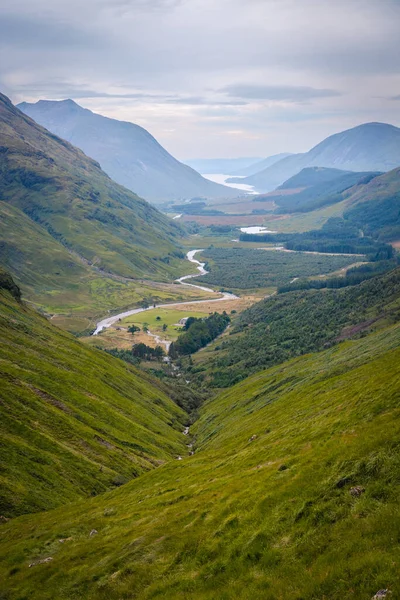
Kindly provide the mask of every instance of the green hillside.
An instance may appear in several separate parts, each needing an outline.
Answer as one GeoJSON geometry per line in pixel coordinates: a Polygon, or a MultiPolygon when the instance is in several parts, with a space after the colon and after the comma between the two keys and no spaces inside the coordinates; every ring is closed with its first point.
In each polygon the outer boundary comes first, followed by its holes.
{"type": "Polygon", "coordinates": [[[0,390],[0,514],[7,517],[29,512],[48,509],[80,498],[98,494],[121,484],[187,451],[182,430],[188,416],[151,382],[144,374],[103,352],[88,348],[18,301],[18,289],[7,274],[0,272],[0,390]]]}
{"type": "Polygon", "coordinates": [[[0,94],[0,195],[1,227],[0,260],[13,274],[29,298],[37,295],[51,298],[62,289],[81,292],[84,287],[82,279],[104,277],[108,275],[168,281],[182,272],[182,253],[177,245],[182,232],[179,226],[134,194],[114,182],[102,171],[97,163],[69,144],[42,128],[12,105],[6,97],[0,94]]]}
{"type": "Polygon", "coordinates": [[[343,200],[345,191],[357,185],[366,185],[381,173],[373,172],[350,172],[333,169],[326,169],[318,167],[304,169],[277,189],[301,188],[297,190],[293,189],[293,193],[286,195],[270,196],[278,206],[277,213],[309,212],[325,206],[339,203],[343,200]]]}
{"type": "Polygon", "coordinates": [[[231,386],[254,372],[308,352],[318,351],[345,338],[366,333],[372,329],[382,327],[400,320],[400,267],[388,273],[379,275],[356,286],[339,289],[309,290],[291,292],[270,297],[257,303],[242,313],[235,322],[228,335],[200,355],[196,356],[194,366],[188,365],[190,378],[195,379],[200,385],[219,387],[231,386]]]}
{"type": "Polygon", "coordinates": [[[373,179],[373,180],[366,185],[357,186],[349,191],[346,203],[348,207],[343,216],[346,220],[364,230],[366,235],[371,235],[385,241],[396,241],[400,240],[400,167],[373,179]]]}
{"type": "Polygon", "coordinates": [[[207,403],[192,431],[196,437],[196,454],[179,462],[172,461],[113,492],[52,511],[9,521],[0,527],[1,545],[0,561],[3,596],[9,600],[28,598],[32,600],[62,599],[108,600],[127,599],[200,600],[301,599],[368,600],[380,589],[389,588],[395,599],[400,592],[398,562],[400,558],[399,455],[400,326],[396,325],[357,341],[349,341],[314,355],[307,355],[258,374],[207,403]]]}

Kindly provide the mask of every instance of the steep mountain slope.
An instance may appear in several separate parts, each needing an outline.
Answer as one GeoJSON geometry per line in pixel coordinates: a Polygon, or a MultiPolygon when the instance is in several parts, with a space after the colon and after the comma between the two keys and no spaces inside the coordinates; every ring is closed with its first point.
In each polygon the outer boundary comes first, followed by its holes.
{"type": "Polygon", "coordinates": [[[105,353],[90,349],[56,327],[18,300],[18,289],[7,274],[0,272],[0,360],[1,364],[0,391],[0,514],[6,517],[48,509],[73,500],[98,494],[123,483],[187,451],[181,431],[187,417],[184,412],[151,383],[145,375],[105,353]]]}
{"type": "Polygon", "coordinates": [[[367,123],[331,136],[326,139],[306,153],[289,156],[262,171],[244,179],[229,178],[230,183],[243,183],[255,186],[256,189],[262,192],[268,192],[276,188],[291,177],[307,167],[315,166],[355,171],[388,171],[400,166],[400,129],[391,125],[382,123],[367,123]]]}
{"type": "Polygon", "coordinates": [[[398,532],[400,525],[399,495],[400,437],[399,400],[400,326],[395,326],[380,333],[334,347],[319,354],[301,357],[252,377],[206,404],[194,429],[198,445],[194,456],[167,464],[113,492],[48,513],[15,519],[1,526],[0,570],[4,596],[9,600],[25,597],[34,600],[64,599],[113,600],[124,598],[178,600],[225,600],[325,598],[332,600],[364,600],[373,596],[379,589],[388,588],[395,598],[400,592],[398,532]]]}
{"type": "Polygon", "coordinates": [[[304,169],[290,178],[277,188],[279,190],[283,190],[303,188],[308,188],[315,185],[325,183],[331,181],[348,174],[352,172],[339,169],[335,169],[322,167],[309,167],[304,169]]]}
{"type": "Polygon", "coordinates": [[[344,195],[347,207],[343,216],[352,224],[362,229],[365,233],[386,241],[400,241],[400,167],[373,179],[365,185],[359,185],[352,188],[344,195]]]}
{"type": "Polygon", "coordinates": [[[25,286],[41,285],[49,295],[68,284],[80,287],[83,277],[95,272],[98,278],[108,273],[129,278],[145,277],[166,280],[171,279],[181,271],[183,254],[176,244],[182,232],[177,225],[146,202],[111,180],[100,168],[98,164],[68,143],[48,132],[13,106],[5,96],[0,95],[0,210],[3,217],[1,223],[0,259],[25,286]]]}
{"type": "Polygon", "coordinates": [[[134,124],[104,117],[80,106],[71,100],[59,101],[40,101],[34,104],[20,103],[18,108],[52,132],[83,150],[87,155],[98,161],[105,172],[117,182],[148,200],[159,202],[167,200],[182,199],[200,196],[210,197],[233,196],[238,193],[229,188],[206,180],[197,172],[173,158],[144,128],[134,124]]]}
{"type": "Polygon", "coordinates": [[[280,186],[277,190],[292,190],[292,194],[284,195],[268,196],[278,207],[277,212],[283,213],[304,212],[309,212],[325,206],[342,202],[344,198],[343,193],[354,186],[367,184],[375,177],[382,173],[376,172],[357,172],[345,171],[320,167],[311,167],[304,169],[280,186]]]}

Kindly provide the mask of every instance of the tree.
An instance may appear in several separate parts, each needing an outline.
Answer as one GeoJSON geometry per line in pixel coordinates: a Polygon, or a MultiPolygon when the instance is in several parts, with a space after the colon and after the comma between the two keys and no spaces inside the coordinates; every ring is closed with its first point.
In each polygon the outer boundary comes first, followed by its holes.
{"type": "Polygon", "coordinates": [[[157,321],[160,321],[161,319],[160,315],[159,317],[158,315],[156,318],[157,321]]]}
{"type": "Polygon", "coordinates": [[[140,327],[137,326],[133,324],[128,328],[128,332],[130,332],[133,336],[136,332],[140,331],[140,327]]]}
{"type": "Polygon", "coordinates": [[[132,346],[132,355],[141,359],[145,358],[148,352],[148,346],[145,346],[147,345],[143,343],[139,343],[132,346]]]}
{"type": "Polygon", "coordinates": [[[165,353],[163,349],[160,345],[157,345],[153,352],[153,354],[156,359],[156,360],[160,360],[165,357],[165,353]]]}
{"type": "Polygon", "coordinates": [[[168,326],[165,322],[162,327],[162,330],[165,332],[167,330],[168,326]]]}

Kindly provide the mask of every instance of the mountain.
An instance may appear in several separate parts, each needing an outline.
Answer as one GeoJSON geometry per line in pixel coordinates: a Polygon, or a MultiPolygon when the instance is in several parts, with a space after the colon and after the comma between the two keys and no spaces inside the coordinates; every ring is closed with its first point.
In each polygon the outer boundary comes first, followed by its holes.
{"type": "Polygon", "coordinates": [[[345,203],[344,218],[353,225],[359,227],[366,234],[384,241],[395,242],[400,240],[400,167],[374,178],[366,184],[360,184],[349,189],[344,195],[345,203]]]}
{"type": "Polygon", "coordinates": [[[87,288],[95,295],[104,297],[104,283],[95,283],[93,277],[98,280],[107,276],[133,278],[141,277],[154,278],[164,281],[174,278],[181,269],[183,254],[178,247],[178,240],[182,233],[181,228],[148,203],[110,179],[95,161],[87,157],[84,153],[40,126],[12,105],[5,96],[0,95],[0,196],[1,232],[0,259],[26,291],[28,286],[31,292],[41,290],[50,298],[56,293],[68,290],[80,302],[79,295],[87,288]]]}
{"type": "Polygon", "coordinates": [[[83,150],[86,154],[99,162],[103,170],[118,183],[141,196],[154,202],[161,202],[167,200],[184,199],[201,196],[208,197],[234,196],[238,193],[227,187],[209,181],[191,168],[181,163],[174,158],[143,128],[132,123],[120,121],[102,116],[80,106],[72,100],[56,101],[47,101],[41,100],[36,103],[20,103],[18,108],[48,130],[83,150]]]}
{"type": "Polygon", "coordinates": [[[205,174],[222,174],[231,175],[240,174],[236,172],[241,169],[257,163],[258,164],[262,159],[258,157],[241,157],[239,158],[222,158],[200,159],[190,159],[185,161],[186,164],[200,173],[205,174]]]}
{"type": "Polygon", "coordinates": [[[244,183],[253,186],[261,192],[267,192],[275,189],[291,177],[305,168],[316,166],[361,172],[366,171],[388,171],[400,166],[400,129],[391,125],[382,123],[367,123],[331,136],[326,139],[306,153],[289,156],[281,160],[264,170],[244,179],[229,178],[228,183],[244,183]]]}
{"type": "MultiPolygon", "coordinates": [[[[192,429],[195,440],[195,455],[171,461],[106,494],[62,506],[55,510],[4,521],[1,525],[0,570],[3,598],[38,600],[150,598],[203,600],[298,599],[360,600],[372,598],[378,590],[389,589],[395,599],[400,589],[397,537],[400,523],[399,492],[400,437],[399,400],[400,326],[394,324],[382,331],[292,360],[252,376],[206,403],[192,429]]],[[[32,428],[40,429],[41,417],[32,417],[32,428]]]]}
{"type": "Polygon", "coordinates": [[[366,184],[382,173],[372,172],[360,172],[344,171],[336,169],[330,169],[322,167],[310,167],[304,169],[282,184],[276,191],[289,190],[293,193],[273,196],[275,195],[267,195],[278,206],[277,213],[309,212],[318,209],[324,206],[331,205],[342,201],[344,192],[359,184],[366,184]]]}
{"type": "Polygon", "coordinates": [[[346,171],[338,169],[319,167],[309,167],[304,169],[290,178],[277,188],[279,190],[284,190],[304,188],[309,188],[313,186],[332,181],[351,173],[351,171],[346,171]]]}
{"type": "Polygon", "coordinates": [[[279,153],[281,154],[276,154],[245,167],[240,169],[232,174],[238,176],[249,176],[257,173],[267,168],[281,160],[293,154],[289,153],[279,153]]]}
{"type": "Polygon", "coordinates": [[[2,441],[0,448],[0,514],[6,517],[49,509],[78,499],[95,495],[113,488],[186,452],[185,439],[181,432],[188,416],[152,383],[144,374],[103,352],[89,348],[58,328],[20,301],[18,288],[7,273],[0,272],[0,350],[1,370],[0,433],[2,441]]]}

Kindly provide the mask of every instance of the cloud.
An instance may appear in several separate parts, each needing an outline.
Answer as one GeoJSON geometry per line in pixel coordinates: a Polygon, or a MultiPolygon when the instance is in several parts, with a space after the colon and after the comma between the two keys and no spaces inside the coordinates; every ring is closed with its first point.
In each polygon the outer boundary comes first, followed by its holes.
{"type": "Polygon", "coordinates": [[[287,150],[304,151],[329,134],[364,121],[390,121],[398,125],[400,118],[397,103],[400,86],[400,42],[398,31],[400,4],[398,0],[264,0],[84,0],[0,0],[0,83],[14,101],[73,98],[86,107],[111,117],[136,122],[144,126],[174,153],[182,157],[208,155],[212,153],[265,155],[287,150]],[[231,131],[243,132],[242,144],[238,134],[233,144],[231,131]]]}
{"type": "Polygon", "coordinates": [[[305,86],[275,85],[239,84],[241,83],[226,86],[218,91],[231,97],[236,98],[242,98],[254,100],[280,100],[292,102],[302,102],[311,100],[317,98],[330,98],[343,95],[339,92],[331,89],[321,89],[305,86]]]}

